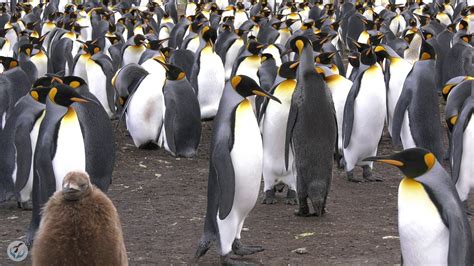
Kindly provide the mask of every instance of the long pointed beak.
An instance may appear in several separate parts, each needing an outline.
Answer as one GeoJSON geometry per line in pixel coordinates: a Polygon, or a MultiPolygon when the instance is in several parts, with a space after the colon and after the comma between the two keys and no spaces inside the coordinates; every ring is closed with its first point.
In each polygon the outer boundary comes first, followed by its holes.
{"type": "Polygon", "coordinates": [[[376,156],[374,157],[368,157],[363,160],[364,161],[371,161],[384,163],[399,167],[404,166],[404,163],[400,161],[388,158],[389,157],[376,156]]]}
{"type": "Polygon", "coordinates": [[[72,97],[70,100],[74,102],[84,103],[88,103],[90,101],[82,98],[75,97],[72,97]]]}
{"type": "Polygon", "coordinates": [[[284,56],[289,54],[293,51],[290,49],[289,49],[285,51],[280,55],[283,56],[284,56]]]}
{"type": "Polygon", "coordinates": [[[275,101],[281,104],[281,101],[279,99],[274,96],[270,94],[264,90],[260,88],[256,89],[254,89],[253,88],[252,93],[259,96],[266,97],[275,101]]]}

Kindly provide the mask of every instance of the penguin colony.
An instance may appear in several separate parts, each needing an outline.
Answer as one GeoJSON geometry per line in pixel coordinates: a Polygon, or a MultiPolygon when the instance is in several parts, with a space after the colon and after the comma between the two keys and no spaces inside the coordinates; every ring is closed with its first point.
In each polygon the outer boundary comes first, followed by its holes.
{"type": "MultiPolygon", "coordinates": [[[[345,171],[349,182],[383,181],[372,174],[373,162],[382,162],[399,168],[404,177],[400,183],[398,195],[398,220],[403,263],[410,265],[431,264],[471,265],[471,231],[466,215],[469,211],[467,199],[474,182],[474,73],[473,60],[474,4],[471,0],[441,1],[402,0],[330,1],[298,0],[188,1],[179,13],[177,1],[116,0],[110,1],[86,0],[79,4],[64,0],[18,2],[15,6],[0,5],[0,180],[0,202],[16,198],[20,208],[33,210],[27,237],[28,244],[39,242],[32,257],[37,265],[53,263],[39,251],[69,221],[56,218],[55,212],[88,212],[87,200],[98,196],[104,204],[103,216],[87,215],[80,231],[88,231],[87,225],[97,218],[117,229],[114,240],[103,238],[92,240],[93,244],[112,243],[116,245],[104,260],[105,264],[127,264],[117,213],[104,194],[111,183],[115,152],[113,119],[117,126],[123,121],[136,147],[142,149],[163,148],[174,157],[195,157],[201,137],[201,121],[213,120],[208,186],[208,201],[203,233],[197,245],[196,258],[202,257],[215,241],[223,263],[238,263],[232,255],[248,255],[263,251],[263,246],[243,245],[240,234],[246,218],[257,202],[262,176],[264,181],[262,204],[275,204],[275,193],[287,185],[286,204],[298,205],[295,216],[324,216],[332,175],[333,163],[345,171]],[[378,145],[385,128],[393,141],[393,155],[377,156],[378,145]],[[442,134],[448,134],[449,148],[444,148],[442,134]],[[81,201],[73,211],[67,202],[72,201],[81,201]],[[355,174],[355,167],[362,167],[362,177],[355,174]],[[440,100],[446,103],[444,110],[439,111],[440,100]],[[444,160],[449,167],[448,171],[441,165],[444,160]]],[[[91,247],[64,248],[83,252],[91,247]]]]}

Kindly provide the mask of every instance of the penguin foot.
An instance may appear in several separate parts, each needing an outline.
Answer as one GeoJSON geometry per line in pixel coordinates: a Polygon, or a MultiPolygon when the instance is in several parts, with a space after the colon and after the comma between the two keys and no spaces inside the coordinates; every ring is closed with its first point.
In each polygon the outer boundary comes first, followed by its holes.
{"type": "Polygon", "coordinates": [[[285,204],[292,205],[296,205],[298,203],[297,200],[297,195],[295,190],[288,188],[287,196],[285,197],[284,202],[285,204]]]}
{"type": "Polygon", "coordinates": [[[379,182],[383,181],[383,179],[373,176],[371,168],[368,166],[363,166],[363,178],[368,181],[371,182],[379,182]]]}
{"type": "Polygon", "coordinates": [[[355,177],[353,171],[349,171],[351,172],[347,172],[347,178],[349,182],[361,183],[366,181],[365,180],[359,177],[355,177]]]}
{"type": "Polygon", "coordinates": [[[248,263],[244,261],[240,261],[232,258],[230,254],[229,252],[229,254],[222,256],[221,257],[221,265],[248,265],[248,263]]]}
{"type": "Polygon", "coordinates": [[[275,197],[275,188],[265,191],[265,193],[264,197],[261,202],[263,204],[273,204],[277,203],[277,201],[275,197]]]}
{"type": "Polygon", "coordinates": [[[468,202],[467,200],[466,200],[462,202],[464,209],[466,213],[466,215],[471,216],[473,216],[474,213],[469,209],[468,202]]]}
{"type": "Polygon", "coordinates": [[[307,200],[306,198],[302,199],[300,197],[299,201],[300,207],[299,205],[299,210],[294,213],[295,216],[303,217],[307,217],[312,216],[310,213],[308,203],[307,205],[307,200]]]}
{"type": "Polygon", "coordinates": [[[32,208],[31,203],[30,205],[28,201],[25,202],[18,202],[18,208],[20,208],[24,210],[32,210],[32,208]]]}
{"type": "Polygon", "coordinates": [[[262,246],[254,245],[256,246],[248,245],[243,245],[240,240],[241,239],[235,239],[232,245],[232,250],[234,253],[235,254],[241,256],[249,255],[260,252],[264,251],[263,247],[262,246]]]}

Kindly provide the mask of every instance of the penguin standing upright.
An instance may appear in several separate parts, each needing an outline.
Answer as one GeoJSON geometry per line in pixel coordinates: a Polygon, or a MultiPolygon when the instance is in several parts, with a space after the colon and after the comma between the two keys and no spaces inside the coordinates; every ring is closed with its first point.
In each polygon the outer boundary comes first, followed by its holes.
{"type": "Polygon", "coordinates": [[[142,54],[146,51],[146,40],[144,36],[140,34],[137,34],[128,40],[126,44],[123,46],[122,51],[122,61],[121,66],[126,66],[127,64],[134,63],[138,63],[142,54]]]}
{"type": "Polygon", "coordinates": [[[278,76],[282,78],[272,89],[271,93],[281,101],[281,105],[270,101],[265,100],[261,111],[259,117],[261,125],[263,142],[263,157],[264,197],[261,203],[268,204],[276,203],[275,194],[275,185],[281,182],[288,185],[288,191],[285,199],[285,203],[290,204],[296,204],[296,182],[295,171],[293,165],[293,154],[291,151],[288,159],[291,169],[285,169],[285,147],[286,129],[292,96],[296,88],[296,71],[298,63],[293,61],[282,64],[278,71],[278,76]]]}
{"type": "Polygon", "coordinates": [[[423,40],[420,53],[420,59],[414,65],[412,70],[408,75],[403,85],[403,89],[394,111],[392,133],[392,140],[396,145],[400,143],[400,137],[402,142],[404,149],[418,147],[428,149],[433,152],[439,161],[443,158],[442,126],[440,121],[439,106],[436,84],[430,74],[434,73],[435,53],[433,47],[423,40]]]}
{"type": "Polygon", "coordinates": [[[201,111],[201,119],[208,119],[214,117],[217,112],[220,100],[225,84],[225,70],[221,59],[215,52],[213,47],[217,34],[215,30],[207,26],[202,29],[202,35],[205,42],[204,46],[197,51],[195,64],[194,62],[193,72],[191,80],[193,87],[197,93],[201,111]]]}
{"type": "Polygon", "coordinates": [[[337,136],[336,116],[329,89],[326,86],[322,76],[315,71],[312,46],[309,40],[303,36],[299,36],[291,40],[290,44],[291,50],[299,54],[299,62],[297,78],[297,87],[292,97],[290,110],[288,118],[285,146],[285,159],[286,169],[288,169],[290,145],[294,153],[294,162],[297,178],[297,189],[299,209],[296,215],[301,216],[309,216],[308,197],[312,203],[315,216],[324,215],[327,196],[329,192],[332,176],[333,155],[337,144],[337,136]]]}
{"type": "Polygon", "coordinates": [[[474,187],[474,167],[472,163],[472,158],[474,158],[474,114],[474,93],[464,101],[462,110],[456,118],[456,123],[454,127],[451,139],[452,145],[451,161],[453,178],[457,191],[461,200],[464,204],[466,209],[468,210],[467,201],[470,190],[474,187]]]}
{"type": "Polygon", "coordinates": [[[402,264],[413,265],[472,265],[472,239],[470,226],[451,178],[436,159],[435,155],[427,150],[420,148],[412,148],[389,156],[369,157],[364,160],[386,163],[398,167],[405,176],[399,185],[398,194],[398,222],[402,260],[402,264]]]}
{"type": "Polygon", "coordinates": [[[241,243],[240,235],[245,219],[253,208],[257,200],[262,171],[262,157],[263,153],[260,132],[256,118],[250,102],[247,97],[253,95],[266,96],[276,101],[280,101],[261,89],[254,80],[246,76],[234,76],[224,91],[218,112],[215,118],[211,149],[210,168],[208,184],[208,202],[203,234],[196,252],[196,257],[199,258],[205,254],[215,240],[219,243],[219,252],[224,263],[235,263],[230,256],[231,251],[238,255],[249,255],[264,250],[259,246],[246,246],[241,243]]]}
{"type": "Polygon", "coordinates": [[[386,114],[386,91],[383,72],[381,66],[377,63],[375,54],[373,52],[372,47],[367,47],[361,53],[361,64],[359,68],[357,77],[354,81],[345,104],[343,122],[344,160],[345,168],[348,180],[353,182],[374,181],[380,181],[380,179],[371,175],[372,163],[362,161],[363,158],[376,155],[380,139],[382,135],[386,114]],[[354,176],[353,170],[356,165],[363,167],[363,179],[354,176]]]}
{"type": "Polygon", "coordinates": [[[26,240],[31,243],[40,222],[41,217],[40,212],[42,207],[53,193],[62,187],[62,179],[70,170],[81,170],[90,173],[92,182],[102,190],[106,191],[111,181],[111,177],[114,161],[114,144],[112,127],[103,109],[96,109],[92,110],[83,109],[79,106],[72,106],[75,102],[85,105],[89,104],[98,105],[95,100],[87,99],[70,86],[59,82],[53,84],[46,101],[46,110],[40,126],[34,156],[33,199],[33,208],[32,219],[26,240]],[[105,120],[96,119],[105,116],[105,120]],[[96,113],[87,114],[88,110],[96,113]],[[110,135],[102,135],[106,132],[110,135]]]}
{"type": "Polygon", "coordinates": [[[184,72],[179,68],[173,65],[163,63],[159,61],[167,71],[166,80],[163,87],[164,105],[164,114],[163,129],[160,137],[163,139],[165,149],[169,151],[173,156],[192,157],[196,155],[201,136],[201,118],[199,104],[195,93],[184,72]]]}

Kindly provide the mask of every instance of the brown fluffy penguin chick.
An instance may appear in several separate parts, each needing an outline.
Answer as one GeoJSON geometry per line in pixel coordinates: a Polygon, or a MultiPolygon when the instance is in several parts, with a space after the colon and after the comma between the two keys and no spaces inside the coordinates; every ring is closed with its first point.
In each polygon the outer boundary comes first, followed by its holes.
{"type": "Polygon", "coordinates": [[[119,216],[111,200],[101,191],[90,183],[89,176],[83,172],[70,172],[64,178],[62,191],[56,191],[46,204],[43,210],[43,214],[39,229],[33,242],[32,259],[33,265],[41,266],[46,265],[128,265],[128,263],[119,216]]]}

